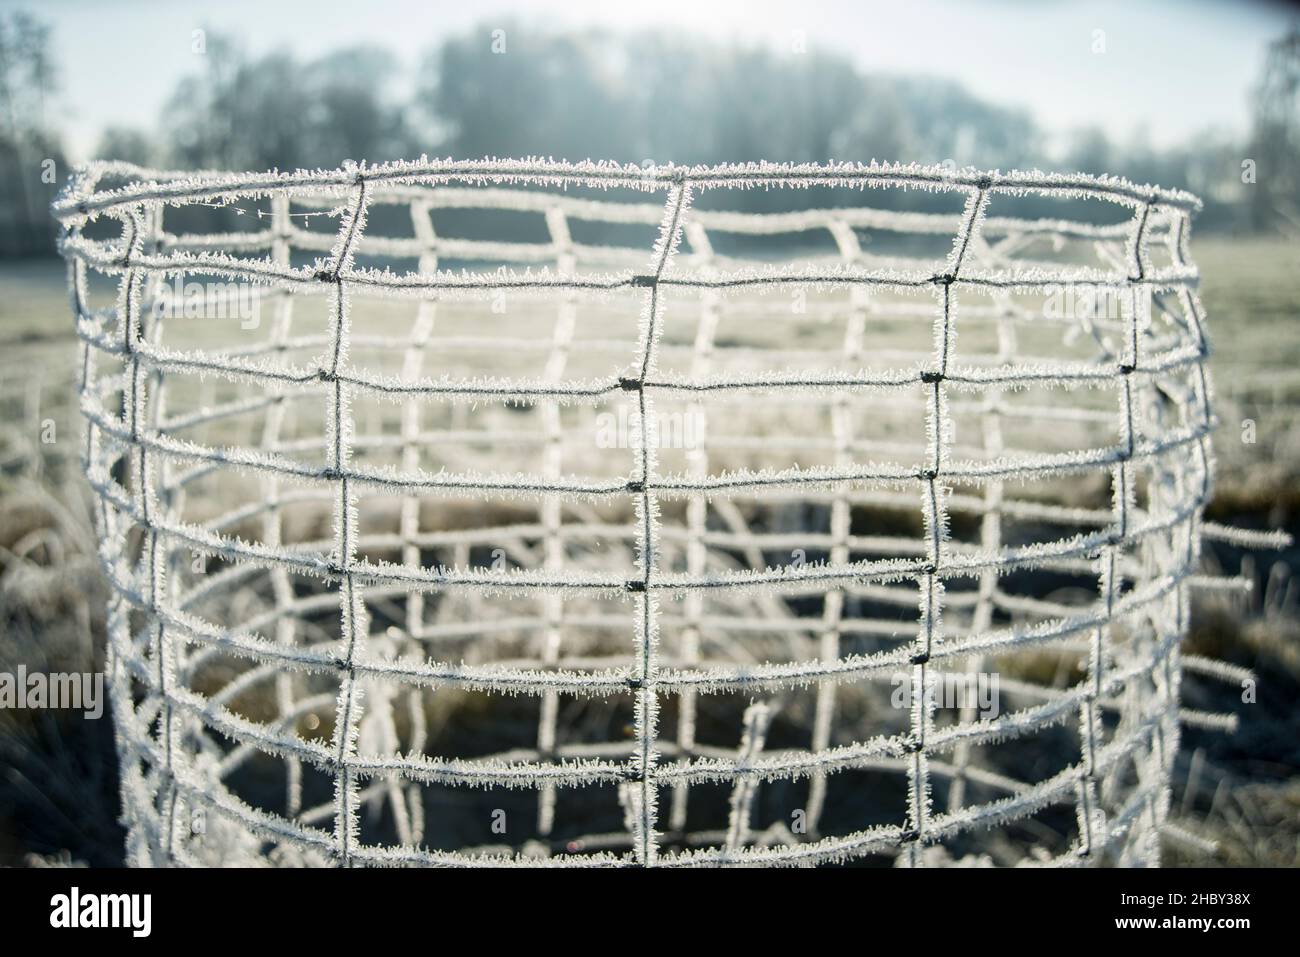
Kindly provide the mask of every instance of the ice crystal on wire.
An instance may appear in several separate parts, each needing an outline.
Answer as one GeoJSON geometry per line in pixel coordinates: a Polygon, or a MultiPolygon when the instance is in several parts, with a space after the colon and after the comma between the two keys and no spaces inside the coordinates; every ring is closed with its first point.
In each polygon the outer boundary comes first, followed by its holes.
{"type": "Polygon", "coordinates": [[[1242,670],[1178,652],[1202,538],[1276,545],[1276,538],[1204,522],[1213,418],[1195,266],[1185,256],[1194,196],[1108,177],[861,163],[641,167],[602,162],[420,160],[267,173],[177,173],[102,162],[79,171],[56,203],[83,341],[87,479],[100,501],[124,809],[133,864],[622,866],[804,865],[883,855],[907,866],[984,866],[990,858],[944,846],[1063,805],[1075,828],[1063,847],[1026,854],[1028,861],[1156,863],[1178,730],[1181,669],[1238,682],[1242,670]],[[184,335],[151,307],[163,283],[184,278],[247,284],[262,328],[184,335]],[[594,446],[576,415],[625,400],[644,422],[682,407],[723,421],[698,448],[664,448],[657,431],[626,449],[594,446]],[[533,705],[537,729],[526,745],[438,754],[429,739],[473,713],[478,694],[492,734],[533,705]],[[831,790],[857,773],[902,775],[905,796],[887,823],[842,820],[831,790]],[[710,192],[842,190],[848,204],[775,213],[730,212],[697,201],[710,192]],[[982,753],[1070,728],[1078,745],[1047,778],[981,760],[982,753]],[[444,215],[491,212],[540,217],[548,240],[466,238],[435,227],[444,215]],[[1123,224],[1003,215],[1006,199],[1108,202],[1129,212],[1123,224]],[[935,703],[944,679],[1007,667],[997,714],[935,703]],[[829,234],[835,255],[746,256],[736,237],[758,241],[829,234]],[[482,815],[451,836],[426,795],[426,788],[471,795],[482,815]],[[958,212],[900,212],[874,200],[907,188],[957,196],[958,212]],[[1013,590],[1037,572],[1086,578],[1090,601],[1013,590]],[[171,217],[195,210],[231,214],[246,232],[172,233],[171,217]],[[1062,289],[1124,304],[1118,316],[1040,304],[1062,289]],[[1074,683],[1043,682],[1025,662],[1047,652],[1079,666],[1074,683]],[[764,786],[808,781],[803,806],[769,808],[764,786]],[[626,720],[586,741],[576,731],[597,703],[626,720]],[[281,801],[244,784],[268,763],[283,771],[281,801]],[[114,307],[85,305],[91,275],[119,282],[114,307]],[[726,811],[706,825],[700,789],[722,785],[726,811]],[[526,828],[506,792],[537,792],[526,828]],[[915,241],[888,255],[867,240],[885,232],[915,241]],[[587,824],[575,798],[604,794],[608,804],[587,824]],[[901,435],[876,425],[900,409],[916,413],[901,435]],[[520,372],[520,344],[538,346],[543,366],[520,372]],[[915,524],[882,527],[879,516],[905,507],[915,524]],[[740,408],[761,428],[745,435],[725,413],[740,408]],[[823,310],[816,319],[782,301],[793,294],[823,310]],[[84,227],[98,219],[122,226],[113,240],[84,227]],[[920,332],[904,349],[891,338],[891,325],[920,332]],[[716,740],[719,713],[737,718],[726,742],[716,740]],[[914,251],[933,239],[951,240],[935,259],[914,251]],[[1095,263],[1063,254],[1071,241],[1095,252],[1095,263]],[[399,334],[389,320],[405,310],[415,319],[399,334]]]}

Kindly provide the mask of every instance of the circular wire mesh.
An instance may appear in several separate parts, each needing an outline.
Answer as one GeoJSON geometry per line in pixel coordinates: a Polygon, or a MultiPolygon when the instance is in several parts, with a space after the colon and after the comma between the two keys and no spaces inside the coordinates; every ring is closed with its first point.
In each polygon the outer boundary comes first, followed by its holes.
{"type": "Polygon", "coordinates": [[[99,501],[123,797],[132,863],[687,865],[1157,862],[1179,725],[1180,649],[1202,536],[1224,532],[1201,521],[1211,472],[1205,338],[1187,242],[1194,197],[1114,179],[889,165],[652,167],[544,162],[424,161],[286,174],[166,173],[106,162],[83,170],[57,203],[82,349],[86,473],[99,501]]]}

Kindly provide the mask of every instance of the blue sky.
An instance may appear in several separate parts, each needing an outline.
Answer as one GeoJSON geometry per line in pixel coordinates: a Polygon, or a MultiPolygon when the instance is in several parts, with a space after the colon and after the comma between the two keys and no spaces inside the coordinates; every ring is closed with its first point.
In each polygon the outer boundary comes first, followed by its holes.
{"type": "Polygon", "coordinates": [[[600,25],[616,28],[661,27],[733,42],[789,49],[796,38],[805,37],[811,52],[826,48],[849,55],[863,70],[938,75],[957,80],[990,101],[1027,108],[1049,132],[1095,124],[1122,138],[1141,130],[1158,146],[1183,141],[1208,128],[1241,133],[1248,126],[1250,88],[1259,71],[1264,43],[1283,32],[1291,14],[1285,5],[1257,0],[1079,0],[799,0],[668,0],[631,4],[608,0],[454,0],[373,0],[343,4],[328,0],[43,0],[0,0],[0,8],[26,8],[53,24],[63,92],[51,108],[59,111],[74,159],[83,159],[106,124],[151,125],[177,78],[199,66],[191,49],[191,33],[198,26],[236,34],[253,53],[285,46],[307,57],[350,43],[367,42],[388,46],[402,63],[412,67],[440,37],[481,24],[517,19],[526,27],[560,29],[600,25]],[[1099,30],[1104,32],[1104,52],[1094,52],[1099,30]]]}

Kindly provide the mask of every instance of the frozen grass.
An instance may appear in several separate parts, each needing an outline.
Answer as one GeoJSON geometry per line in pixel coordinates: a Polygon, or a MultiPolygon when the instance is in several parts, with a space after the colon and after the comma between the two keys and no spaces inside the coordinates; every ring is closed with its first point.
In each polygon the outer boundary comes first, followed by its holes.
{"type": "Polygon", "coordinates": [[[1182,844],[1173,847],[1168,863],[1178,865],[1296,867],[1300,859],[1300,712],[1294,704],[1300,697],[1300,589],[1291,571],[1300,563],[1295,549],[1283,557],[1222,555],[1223,562],[1243,561],[1245,572],[1257,582],[1253,595],[1231,599],[1208,598],[1199,603],[1187,645],[1189,651],[1252,672],[1254,687],[1204,682],[1193,676],[1184,684],[1184,697],[1190,708],[1231,711],[1238,716],[1238,729],[1230,735],[1189,727],[1177,777],[1173,818],[1180,830],[1217,845],[1212,851],[1182,844]]]}
{"type": "Polygon", "coordinates": [[[1215,441],[1219,464],[1213,514],[1268,513],[1278,525],[1293,520],[1300,502],[1300,336],[1295,335],[1300,312],[1300,249],[1294,241],[1213,237],[1195,245],[1202,267],[1202,296],[1212,323],[1214,352],[1210,365],[1214,374],[1222,424],[1215,441]],[[1246,420],[1254,421],[1254,444],[1243,440],[1250,435],[1246,420]]]}

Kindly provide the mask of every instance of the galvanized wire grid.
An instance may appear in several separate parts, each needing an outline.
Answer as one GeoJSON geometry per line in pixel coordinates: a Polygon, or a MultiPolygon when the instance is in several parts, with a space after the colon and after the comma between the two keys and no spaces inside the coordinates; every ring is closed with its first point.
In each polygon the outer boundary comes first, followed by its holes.
{"type": "Polygon", "coordinates": [[[1076,809],[1068,848],[1027,861],[1157,863],[1181,721],[1227,724],[1230,718],[1179,711],[1178,682],[1186,669],[1238,681],[1236,668],[1180,654],[1191,588],[1240,585],[1196,574],[1202,537],[1261,545],[1272,538],[1206,523],[1212,418],[1202,317],[1186,247],[1194,197],[1108,178],[871,165],[686,168],[496,160],[415,162],[287,174],[181,174],[99,163],[80,173],[56,205],[84,355],[85,469],[101,506],[116,717],[133,862],[633,866],[812,864],[878,856],[916,866],[939,844],[977,853],[984,835],[1062,805],[1076,809]],[[536,702],[534,741],[475,756],[430,753],[430,706],[485,693],[487,729],[517,695],[536,702]],[[271,310],[256,334],[202,333],[164,309],[168,289],[198,278],[271,310]],[[495,839],[460,837],[430,820],[429,789],[476,789],[472,813],[494,821],[500,789],[536,790],[536,819],[495,839]],[[851,204],[766,214],[692,209],[703,190],[756,189],[852,189],[851,204]],[[902,774],[906,796],[895,821],[853,821],[844,809],[873,803],[871,790],[850,790],[829,822],[827,791],[856,772],[902,774]],[[442,236],[433,221],[445,210],[533,215],[546,223],[541,240],[442,236]],[[1005,707],[991,719],[966,704],[943,720],[924,691],[946,676],[999,674],[1005,707]],[[1026,781],[997,760],[999,749],[1072,726],[1074,743],[1051,775],[1026,781]],[[985,215],[1024,196],[1095,200],[1126,215],[1111,223],[985,215]],[[598,448],[572,415],[619,404],[647,428],[645,440],[598,448]],[[664,409],[710,421],[710,431],[669,469],[649,427],[664,409]],[[952,213],[904,213],[863,206],[874,190],[937,189],[963,201],[952,213]],[[630,708],[630,736],[573,731],[565,705],[601,699],[630,708]],[[565,802],[598,791],[617,798],[623,825],[592,832],[563,817],[565,802]],[[719,240],[830,236],[829,256],[781,246],[774,257],[714,252],[719,240]],[[174,207],[246,215],[247,231],[168,232],[174,207]],[[708,707],[749,695],[735,745],[700,740],[708,707]],[[1119,312],[1044,310],[1044,298],[1084,290],[1113,296],[1119,312]],[[905,245],[888,256],[866,247],[883,234],[914,240],[951,236],[951,249],[932,259],[905,245]],[[1023,354],[1018,338],[1048,328],[1076,351],[1046,358],[1023,354]],[[1093,582],[1085,603],[1040,594],[1051,575],[1093,582]],[[920,510],[917,532],[870,528],[874,510],[920,510]],[[762,808],[763,784],[808,780],[795,805],[762,808]],[[662,205],[565,194],[571,187],[662,194],[662,205]],[[366,225],[377,209],[409,211],[409,229],[376,236],[366,225]],[[709,821],[691,794],[710,787],[727,792],[725,820],[709,821]],[[323,533],[290,532],[295,508],[330,509],[323,533]],[[1047,652],[1074,663],[1048,680],[1024,664],[1047,652]],[[885,330],[920,328],[931,346],[899,350],[885,330]],[[114,304],[95,307],[92,278],[120,277],[114,304]],[[881,705],[899,673],[911,693],[902,714],[881,705]],[[608,239],[658,224],[650,250],[608,239]],[[806,744],[770,743],[782,720],[804,730],[806,744]],[[438,334],[457,308],[470,318],[466,335],[438,334]],[[1087,503],[1096,476],[1109,480],[1109,508],[1087,503]],[[896,412],[913,417],[900,435],[875,426],[896,412]],[[312,774],[333,783],[333,798],[313,801],[312,774]],[[606,227],[595,242],[574,241],[575,224],[606,227]],[[294,333],[315,302],[321,331],[294,333]],[[511,374],[528,355],[544,360],[540,373],[511,374]],[[713,417],[746,426],[718,435],[713,417]]]}

